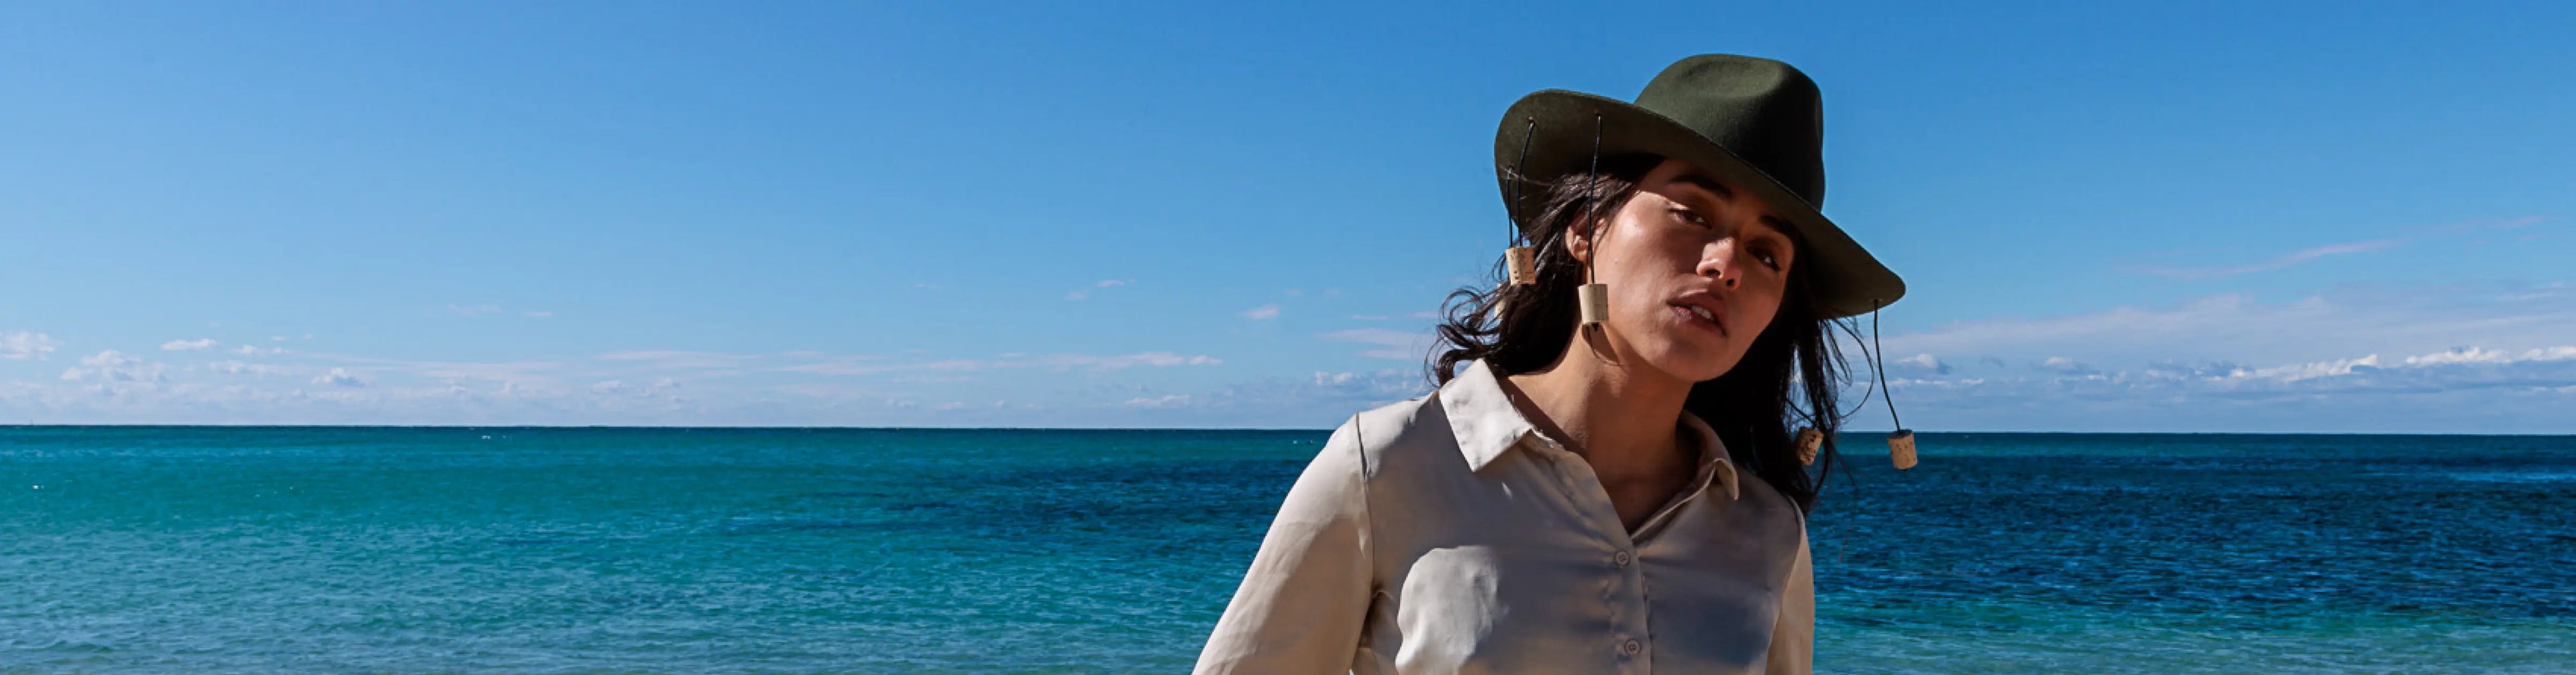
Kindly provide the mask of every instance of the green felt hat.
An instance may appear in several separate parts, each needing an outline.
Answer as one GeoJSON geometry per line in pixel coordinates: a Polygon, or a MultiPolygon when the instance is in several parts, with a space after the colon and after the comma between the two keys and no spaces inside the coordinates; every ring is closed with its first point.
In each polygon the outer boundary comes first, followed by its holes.
{"type": "Polygon", "coordinates": [[[1496,166],[1506,200],[1518,193],[1523,204],[1509,205],[1518,218],[1534,217],[1537,190],[1513,190],[1516,159],[1523,177],[1540,183],[1587,171],[1594,157],[1596,119],[1600,157],[1645,153],[1683,160],[1772,205],[1803,237],[1807,246],[1797,265],[1811,265],[1817,310],[1826,319],[1868,313],[1895,301],[1905,293],[1904,282],[1820,212],[1825,182],[1821,157],[1822,121],[1819,87],[1804,74],[1783,62],[1735,55],[1699,55],[1676,62],[1649,82],[1633,103],[1580,92],[1549,89],[1530,94],[1509,107],[1495,140],[1496,166]]]}

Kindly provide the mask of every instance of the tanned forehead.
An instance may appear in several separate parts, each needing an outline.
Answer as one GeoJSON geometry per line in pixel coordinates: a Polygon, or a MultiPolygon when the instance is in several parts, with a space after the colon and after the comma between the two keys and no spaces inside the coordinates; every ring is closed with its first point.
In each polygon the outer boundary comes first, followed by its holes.
{"type": "MultiPolygon", "coordinates": [[[[1692,171],[1686,171],[1671,178],[1672,182],[1698,187],[1716,197],[1732,199],[1736,193],[1723,184],[1703,174],[1692,171]]],[[[1779,217],[1766,213],[1759,218],[1761,222],[1784,236],[1791,231],[1791,225],[1779,217]]]]}

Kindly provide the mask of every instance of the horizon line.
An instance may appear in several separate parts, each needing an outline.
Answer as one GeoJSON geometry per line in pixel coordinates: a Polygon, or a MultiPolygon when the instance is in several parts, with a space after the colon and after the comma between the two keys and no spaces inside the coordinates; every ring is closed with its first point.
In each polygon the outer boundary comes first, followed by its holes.
{"type": "MultiPolygon", "coordinates": [[[[574,425],[518,424],[475,425],[463,424],[337,424],[111,423],[0,423],[0,428],[191,428],[214,429],[469,429],[728,430],[887,431],[1227,431],[1254,432],[1332,432],[1334,428],[1268,427],[1087,427],[782,425],[574,425]]],[[[2037,431],[2015,430],[1914,430],[1917,434],[2131,435],[2337,436],[2463,436],[2486,437],[2576,437],[2574,433],[2377,432],[2321,431],[2037,431]]],[[[1886,434],[1888,430],[1844,429],[1837,434],[1886,434]]]]}

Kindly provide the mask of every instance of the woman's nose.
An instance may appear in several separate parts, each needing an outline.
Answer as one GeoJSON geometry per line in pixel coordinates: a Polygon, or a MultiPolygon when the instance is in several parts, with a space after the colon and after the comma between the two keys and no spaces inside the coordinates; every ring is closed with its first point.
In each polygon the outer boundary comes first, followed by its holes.
{"type": "Polygon", "coordinates": [[[1729,289],[1734,288],[1741,278],[1730,273],[1735,261],[1733,238],[1728,238],[1715,243],[1705,249],[1697,271],[1703,276],[1715,280],[1722,286],[1729,289]]]}

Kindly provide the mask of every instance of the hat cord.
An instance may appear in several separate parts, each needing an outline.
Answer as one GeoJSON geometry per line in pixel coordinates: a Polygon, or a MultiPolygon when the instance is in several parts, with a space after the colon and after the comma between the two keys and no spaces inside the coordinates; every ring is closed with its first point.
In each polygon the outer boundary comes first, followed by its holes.
{"type": "Polygon", "coordinates": [[[1604,196],[1598,193],[1598,165],[1603,132],[1603,115],[1596,114],[1595,136],[1588,167],[1586,189],[1595,193],[1587,202],[1585,225],[1590,251],[1584,262],[1585,284],[1595,283],[1593,268],[1601,246],[1598,238],[1599,224],[1597,220],[1597,209],[1604,196]]]}
{"type": "Polygon", "coordinates": [[[1527,179],[1524,170],[1526,160],[1535,132],[1535,116],[1526,118],[1527,125],[1525,129],[1524,140],[1517,158],[1511,167],[1508,199],[1507,204],[1507,218],[1511,221],[1506,241],[1513,246],[1525,245],[1528,243],[1519,217],[1523,186],[1527,179]]]}
{"type": "Polygon", "coordinates": [[[1879,309],[1884,305],[1874,301],[1874,306],[1871,312],[1873,365],[1878,377],[1880,395],[1890,413],[1892,422],[1898,431],[1905,428],[1898,416],[1892,400],[1892,392],[1887,383],[1884,370],[1885,357],[1879,339],[1879,309]]]}

